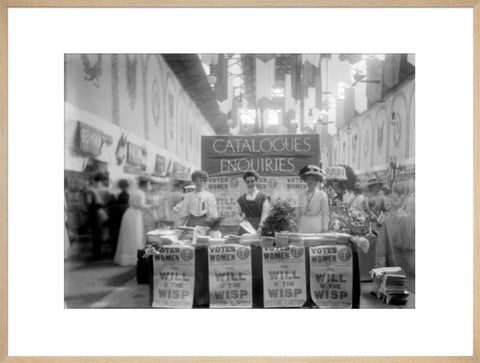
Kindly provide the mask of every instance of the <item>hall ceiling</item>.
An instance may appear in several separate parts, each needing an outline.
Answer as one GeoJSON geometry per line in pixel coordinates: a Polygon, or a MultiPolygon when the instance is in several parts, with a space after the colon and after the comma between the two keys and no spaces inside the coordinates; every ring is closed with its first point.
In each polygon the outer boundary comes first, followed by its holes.
{"type": "Polygon", "coordinates": [[[228,127],[226,123],[227,117],[220,109],[214,92],[207,79],[207,75],[197,54],[162,54],[163,58],[170,68],[174,73],[184,89],[196,105],[204,117],[211,125],[217,134],[224,134],[228,132],[228,127]]]}

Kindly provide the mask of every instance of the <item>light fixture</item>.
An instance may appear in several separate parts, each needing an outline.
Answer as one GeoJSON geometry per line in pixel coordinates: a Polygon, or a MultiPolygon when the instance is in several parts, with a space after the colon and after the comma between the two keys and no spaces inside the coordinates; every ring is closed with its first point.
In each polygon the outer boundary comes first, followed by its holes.
{"type": "Polygon", "coordinates": [[[208,82],[211,86],[212,87],[214,86],[217,80],[217,77],[215,76],[216,70],[216,64],[215,64],[212,62],[209,66],[209,75],[207,76],[207,80],[208,82]]]}
{"type": "Polygon", "coordinates": [[[213,87],[216,83],[217,79],[214,75],[211,74],[207,76],[207,80],[210,85],[211,86],[213,87]]]}

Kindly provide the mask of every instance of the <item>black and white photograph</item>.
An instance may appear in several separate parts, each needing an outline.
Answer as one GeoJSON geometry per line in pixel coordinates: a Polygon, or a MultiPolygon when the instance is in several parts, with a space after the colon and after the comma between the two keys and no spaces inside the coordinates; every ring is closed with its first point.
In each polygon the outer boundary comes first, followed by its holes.
{"type": "Polygon", "coordinates": [[[415,274],[415,53],[320,53],[312,53],[64,53],[64,309],[415,309],[415,274]]]}
{"type": "Polygon", "coordinates": [[[393,0],[361,2],[302,1],[167,1],[21,2],[15,1],[1,4],[0,77],[5,91],[0,93],[1,204],[0,219],[0,361],[216,362],[339,361],[470,361],[479,357],[478,325],[480,205],[480,87],[480,7],[477,0],[427,0],[411,5],[393,0]]]}

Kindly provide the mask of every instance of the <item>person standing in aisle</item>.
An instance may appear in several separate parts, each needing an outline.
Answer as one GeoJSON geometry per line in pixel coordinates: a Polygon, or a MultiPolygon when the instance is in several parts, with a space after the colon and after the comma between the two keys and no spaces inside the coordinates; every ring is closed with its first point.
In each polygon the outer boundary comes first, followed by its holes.
{"type": "Polygon", "coordinates": [[[210,219],[218,218],[217,206],[215,196],[211,193],[204,190],[205,185],[208,180],[208,173],[198,170],[193,172],[191,178],[195,186],[195,192],[186,194],[180,213],[180,217],[185,219],[183,225],[192,227],[199,226],[207,226],[210,219]]]}
{"type": "Polygon", "coordinates": [[[118,186],[121,191],[117,197],[116,203],[114,207],[111,208],[112,212],[110,216],[111,224],[112,225],[110,238],[111,240],[111,255],[114,259],[118,242],[119,232],[122,219],[125,212],[129,206],[129,192],[128,194],[129,185],[128,180],[122,179],[118,181],[118,186]]]}
{"type": "Polygon", "coordinates": [[[380,192],[384,187],[383,181],[379,178],[373,178],[368,181],[367,189],[368,187],[367,204],[371,211],[372,217],[377,223],[379,228],[383,221],[385,212],[387,211],[385,203],[384,195],[380,192]]]}
{"type": "Polygon", "coordinates": [[[137,250],[143,248],[146,236],[144,232],[144,214],[150,212],[146,204],[146,197],[144,192],[140,189],[135,189],[130,192],[129,201],[129,206],[123,216],[120,227],[117,249],[114,258],[114,263],[115,263],[121,266],[127,266],[136,265],[137,261],[137,250]]]}
{"type": "Polygon", "coordinates": [[[157,219],[157,223],[156,227],[159,228],[164,223],[170,220],[170,209],[167,196],[168,178],[158,178],[153,181],[152,185],[153,189],[153,200],[154,208],[157,219]]]}
{"type": "Polygon", "coordinates": [[[89,221],[92,238],[92,259],[97,260],[102,258],[102,244],[109,239],[109,209],[116,198],[108,191],[108,178],[102,171],[95,174],[92,185],[87,189],[85,197],[86,205],[89,215],[89,221]]]}
{"type": "Polygon", "coordinates": [[[64,205],[64,260],[67,260],[69,256],[70,248],[70,239],[68,233],[67,223],[68,221],[68,211],[66,199],[66,195],[65,194],[64,205]]]}
{"type": "Polygon", "coordinates": [[[350,201],[348,205],[349,205],[349,207],[363,212],[366,216],[372,216],[373,214],[369,208],[367,199],[363,193],[362,187],[358,184],[354,186],[353,191],[354,196],[353,197],[350,201]]]}
{"type": "Polygon", "coordinates": [[[327,194],[323,191],[319,190],[318,186],[324,179],[324,171],[317,166],[313,165],[308,165],[300,170],[299,176],[307,185],[307,190],[299,195],[299,205],[298,209],[299,221],[299,233],[318,233],[325,232],[328,228],[329,217],[328,200],[327,194]]]}
{"type": "Polygon", "coordinates": [[[145,175],[141,175],[138,180],[138,188],[144,192],[145,198],[145,207],[149,212],[143,214],[144,221],[143,219],[144,234],[155,229],[158,218],[156,211],[155,198],[152,185],[152,177],[145,175]]]}
{"type": "Polygon", "coordinates": [[[180,202],[179,202],[173,207],[172,212],[176,214],[180,213],[182,209],[182,205],[185,199],[185,196],[189,193],[193,193],[195,190],[195,185],[191,184],[185,184],[183,188],[183,194],[182,194],[180,202]]]}
{"type": "Polygon", "coordinates": [[[342,197],[342,204],[347,205],[349,205],[351,201],[354,197],[355,196],[352,190],[348,189],[346,189],[342,197]]]}
{"type": "MultiPolygon", "coordinates": [[[[172,190],[167,193],[167,201],[169,206],[173,206],[170,213],[170,217],[173,223],[174,227],[180,226],[183,222],[182,217],[181,219],[180,214],[182,207],[182,205],[186,191],[185,190],[185,182],[176,180],[172,186],[172,190]]],[[[193,187],[191,191],[192,193],[195,188],[191,181],[186,182],[193,187]]]]}
{"type": "MultiPolygon", "coordinates": [[[[257,232],[259,234],[261,234],[261,230],[265,219],[268,215],[270,208],[268,197],[257,189],[257,183],[259,179],[259,175],[254,171],[247,171],[243,176],[244,181],[247,186],[247,193],[238,198],[237,203],[237,211],[242,220],[248,221],[257,232]]],[[[248,232],[241,226],[238,232],[239,236],[248,232]]]]}

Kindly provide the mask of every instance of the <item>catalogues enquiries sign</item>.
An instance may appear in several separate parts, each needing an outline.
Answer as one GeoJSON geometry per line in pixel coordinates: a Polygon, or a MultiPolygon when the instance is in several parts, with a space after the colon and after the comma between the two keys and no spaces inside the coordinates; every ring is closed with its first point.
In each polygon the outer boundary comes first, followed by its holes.
{"type": "Polygon", "coordinates": [[[308,164],[318,164],[320,156],[319,134],[310,134],[306,135],[267,135],[245,136],[202,136],[202,170],[206,171],[210,176],[243,175],[246,171],[255,170],[261,175],[278,176],[296,176],[301,168],[308,164]]]}
{"type": "Polygon", "coordinates": [[[305,251],[303,245],[292,245],[287,247],[282,247],[262,248],[263,272],[264,300],[264,307],[302,307],[306,300],[306,282],[305,251]]]}
{"type": "Polygon", "coordinates": [[[252,307],[252,281],[251,258],[251,251],[249,247],[238,245],[213,245],[208,247],[209,277],[210,303],[210,308],[247,308],[252,307]]]}
{"type": "Polygon", "coordinates": [[[322,245],[324,246],[310,247],[310,277],[311,295],[314,302],[319,308],[351,308],[352,302],[353,268],[352,260],[353,260],[352,252],[349,246],[345,245],[322,245]]]}
{"type": "Polygon", "coordinates": [[[159,251],[159,255],[154,256],[154,280],[153,307],[184,308],[191,308],[193,304],[195,273],[195,257],[194,248],[190,246],[162,246],[159,251]]]}

